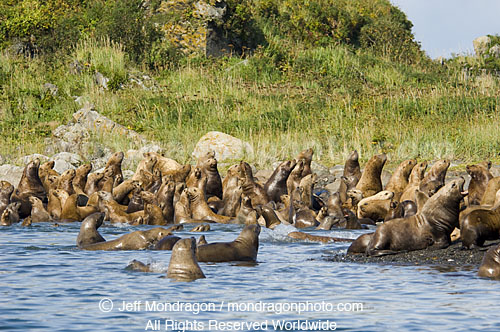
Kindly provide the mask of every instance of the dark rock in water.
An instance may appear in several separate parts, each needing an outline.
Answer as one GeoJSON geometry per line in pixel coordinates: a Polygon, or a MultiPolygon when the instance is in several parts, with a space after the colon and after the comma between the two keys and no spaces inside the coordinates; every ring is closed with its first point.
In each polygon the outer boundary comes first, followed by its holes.
{"type": "Polygon", "coordinates": [[[336,262],[359,263],[363,264],[367,263],[399,265],[428,265],[451,266],[459,267],[472,266],[478,268],[486,251],[491,245],[498,244],[498,241],[495,242],[491,241],[486,244],[488,247],[477,249],[468,250],[462,249],[462,242],[456,242],[447,248],[438,250],[432,250],[426,249],[400,253],[392,255],[388,255],[379,257],[367,256],[363,254],[340,254],[332,256],[324,257],[326,260],[336,262]]]}

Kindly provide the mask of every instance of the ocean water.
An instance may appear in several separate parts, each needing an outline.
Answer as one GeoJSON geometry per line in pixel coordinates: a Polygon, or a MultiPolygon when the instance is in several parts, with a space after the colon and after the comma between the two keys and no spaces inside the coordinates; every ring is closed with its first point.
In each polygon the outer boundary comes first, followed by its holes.
{"type": "MultiPolygon", "coordinates": [[[[500,331],[500,282],[476,277],[477,268],[450,269],[435,267],[342,263],[327,261],[328,256],[345,252],[349,244],[343,243],[318,244],[289,239],[286,235],[292,226],[281,226],[274,230],[262,229],[257,263],[199,263],[207,278],[188,282],[176,282],[165,277],[171,251],[126,251],[102,252],[80,251],[75,245],[80,223],[65,224],[55,227],[50,223],[41,223],[28,228],[18,225],[0,228],[0,330],[17,331],[204,331],[332,331],[500,331]],[[153,273],[129,271],[124,268],[134,259],[153,264],[153,273]]],[[[190,225],[186,225],[184,231],[175,233],[181,237],[205,235],[208,242],[234,240],[242,229],[241,225],[211,225],[212,230],[204,233],[189,233],[190,225]]],[[[128,232],[150,226],[104,225],[99,230],[108,241],[128,232]]],[[[355,238],[364,231],[318,231],[314,233],[340,237],[355,238]]]]}

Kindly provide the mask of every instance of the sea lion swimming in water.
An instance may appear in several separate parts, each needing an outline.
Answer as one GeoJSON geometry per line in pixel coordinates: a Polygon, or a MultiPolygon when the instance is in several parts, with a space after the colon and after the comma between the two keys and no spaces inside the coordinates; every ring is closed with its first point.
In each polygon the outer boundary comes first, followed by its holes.
{"type": "Polygon", "coordinates": [[[180,240],[173,246],[172,253],[167,272],[167,277],[174,279],[177,281],[192,281],[201,278],[206,278],[200,267],[196,258],[196,241],[194,237],[180,240]]]}

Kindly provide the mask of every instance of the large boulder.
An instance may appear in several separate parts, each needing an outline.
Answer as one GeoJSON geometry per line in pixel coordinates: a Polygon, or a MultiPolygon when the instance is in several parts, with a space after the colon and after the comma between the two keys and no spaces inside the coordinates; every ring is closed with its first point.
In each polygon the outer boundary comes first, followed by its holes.
{"type": "Polygon", "coordinates": [[[482,36],[473,40],[473,45],[475,52],[477,56],[482,56],[488,53],[490,46],[491,42],[491,38],[487,36],[482,36]]]}
{"type": "Polygon", "coordinates": [[[24,169],[24,167],[23,167],[7,164],[0,166],[0,180],[7,181],[16,187],[17,187],[22,176],[24,169]]]}
{"type": "Polygon", "coordinates": [[[55,161],[54,168],[57,172],[61,174],[65,171],[69,169],[75,169],[84,163],[83,159],[80,155],[73,153],[65,152],[61,152],[50,157],[50,161],[55,161]]]}
{"type": "Polygon", "coordinates": [[[213,151],[215,152],[215,157],[218,161],[237,160],[244,159],[249,155],[253,155],[253,149],[250,144],[230,135],[221,132],[213,131],[202,136],[196,145],[193,152],[193,157],[197,159],[203,156],[208,152],[213,151]]]}

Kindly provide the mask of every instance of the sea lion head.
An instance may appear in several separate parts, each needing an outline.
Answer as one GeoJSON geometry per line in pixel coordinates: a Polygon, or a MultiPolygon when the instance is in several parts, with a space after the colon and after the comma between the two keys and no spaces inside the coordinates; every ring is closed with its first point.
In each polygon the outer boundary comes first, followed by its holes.
{"type": "Polygon", "coordinates": [[[114,199],[111,193],[106,191],[98,191],[97,194],[99,198],[103,201],[107,202],[108,201],[113,201],[114,199]]]}
{"type": "Polygon", "coordinates": [[[202,198],[202,194],[200,189],[196,187],[189,187],[185,189],[186,194],[190,202],[192,202],[197,201],[201,196],[202,198]]]}
{"type": "Polygon", "coordinates": [[[244,227],[237,239],[235,241],[251,243],[257,242],[257,248],[258,246],[258,238],[261,231],[261,226],[258,224],[252,224],[244,227]]]}
{"type": "Polygon", "coordinates": [[[196,257],[196,241],[194,237],[178,240],[172,250],[172,254],[167,272],[167,277],[175,279],[177,281],[192,281],[201,278],[206,278],[198,264],[196,257]]]}
{"type": "Polygon", "coordinates": [[[304,160],[308,161],[312,160],[313,153],[313,149],[311,148],[304,150],[299,153],[296,159],[299,160],[304,160]]]}
{"type": "Polygon", "coordinates": [[[13,185],[7,181],[0,181],[0,196],[4,196],[8,198],[10,198],[10,197],[14,190],[15,189],[13,185]]]}

